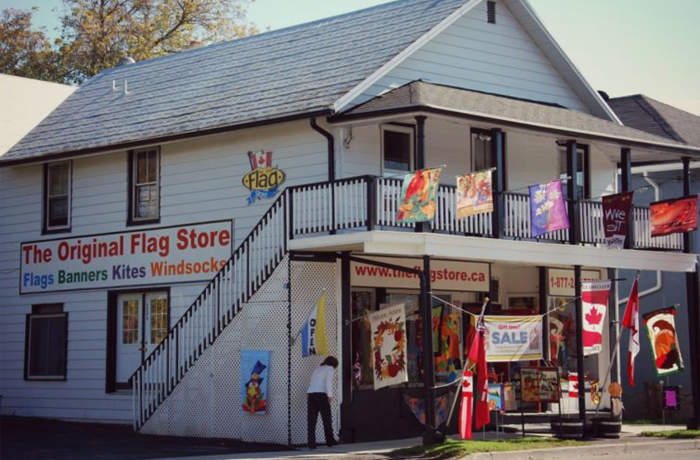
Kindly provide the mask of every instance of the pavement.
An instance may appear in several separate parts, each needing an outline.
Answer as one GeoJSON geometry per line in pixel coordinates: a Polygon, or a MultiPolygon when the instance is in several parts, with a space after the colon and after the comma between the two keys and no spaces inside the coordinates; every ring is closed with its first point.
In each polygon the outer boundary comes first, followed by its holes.
{"type": "MultiPolygon", "coordinates": [[[[231,440],[154,436],[135,434],[130,426],[71,422],[34,418],[2,417],[0,425],[0,459],[5,460],[253,460],[387,460],[389,452],[399,448],[421,445],[421,438],[414,438],[366,443],[342,444],[330,448],[321,446],[314,450],[303,448],[291,450],[283,446],[248,443],[231,440]]],[[[606,455],[608,459],[630,457],[668,452],[685,455],[700,458],[700,439],[671,441],[638,436],[643,431],[658,431],[680,429],[684,427],[669,425],[623,425],[622,437],[616,440],[592,439],[586,446],[522,451],[472,454],[464,459],[471,460],[532,460],[575,459],[606,455]]],[[[505,432],[479,432],[474,434],[474,440],[490,440],[520,437],[522,433],[513,431],[516,427],[507,427],[505,432]]],[[[528,424],[525,430],[528,436],[550,436],[548,425],[528,424]]]]}

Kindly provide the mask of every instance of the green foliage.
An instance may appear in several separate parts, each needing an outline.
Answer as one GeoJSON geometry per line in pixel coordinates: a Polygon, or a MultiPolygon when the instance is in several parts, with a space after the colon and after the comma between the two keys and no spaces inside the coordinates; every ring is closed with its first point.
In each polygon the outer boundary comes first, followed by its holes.
{"type": "Polygon", "coordinates": [[[561,440],[553,438],[531,438],[520,438],[497,441],[481,441],[475,440],[467,441],[447,439],[445,443],[432,446],[419,446],[392,451],[389,456],[395,458],[420,458],[441,459],[458,458],[470,454],[482,452],[511,451],[587,445],[585,442],[573,440],[561,440]]]}
{"type": "Polygon", "coordinates": [[[649,437],[660,437],[670,439],[700,439],[700,429],[689,430],[688,429],[684,430],[679,430],[657,431],[646,431],[641,433],[642,436],[649,437]]]}
{"type": "Polygon", "coordinates": [[[61,38],[50,44],[43,31],[31,29],[31,11],[19,10],[4,10],[0,30],[0,72],[65,83],[80,83],[103,70],[115,66],[123,56],[129,56],[139,61],[182,51],[198,46],[241,37],[256,33],[256,27],[245,22],[246,9],[251,0],[63,0],[63,11],[61,19],[61,38]]]}

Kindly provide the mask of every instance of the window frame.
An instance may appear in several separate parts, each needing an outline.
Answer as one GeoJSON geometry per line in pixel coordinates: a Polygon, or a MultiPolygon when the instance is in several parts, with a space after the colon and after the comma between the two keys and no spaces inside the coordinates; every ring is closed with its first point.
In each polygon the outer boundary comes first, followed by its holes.
{"type": "MultiPolygon", "coordinates": [[[[583,161],[578,163],[582,164],[583,182],[579,184],[582,188],[582,192],[580,200],[589,200],[592,194],[591,185],[590,151],[589,145],[577,143],[577,154],[581,152],[583,161]]],[[[557,150],[559,165],[559,178],[562,179],[568,177],[567,168],[567,149],[566,145],[561,145],[557,144],[557,150]],[[563,167],[564,172],[561,171],[563,167]]],[[[568,185],[564,184],[564,191],[566,199],[568,200],[568,185]]]]}
{"type": "Polygon", "coordinates": [[[53,303],[51,304],[40,304],[32,305],[32,312],[26,315],[25,332],[24,363],[24,369],[23,378],[27,381],[67,381],[68,342],[68,334],[69,330],[68,325],[69,318],[68,313],[64,311],[64,303],[53,303]],[[62,373],[55,375],[34,375],[30,374],[31,367],[31,349],[30,351],[31,342],[32,320],[46,318],[58,318],[56,317],[64,318],[64,343],[62,359],[62,373]],[[41,309],[50,309],[52,308],[60,311],[48,311],[42,312],[41,309]]]}
{"type": "Polygon", "coordinates": [[[127,226],[154,224],[160,223],[161,219],[161,214],[160,210],[161,204],[161,151],[160,146],[149,147],[136,149],[129,151],[128,160],[128,178],[127,201],[127,226]],[[157,190],[157,217],[136,217],[137,204],[136,199],[137,198],[136,189],[138,185],[136,176],[138,172],[137,167],[138,154],[146,152],[155,151],[157,160],[156,177],[155,183],[157,190]]]}
{"type": "Polygon", "coordinates": [[[42,234],[66,233],[71,231],[72,223],[72,193],[73,165],[72,160],[58,161],[44,163],[43,170],[43,192],[42,197],[43,201],[42,210],[42,234]],[[51,167],[65,164],[68,165],[67,192],[67,224],[63,225],[50,225],[50,211],[49,200],[50,196],[49,171],[51,167]]]}
{"type": "Polygon", "coordinates": [[[416,157],[416,143],[415,126],[410,124],[404,124],[393,123],[389,124],[380,124],[380,176],[393,175],[409,173],[415,171],[416,157]],[[387,131],[404,134],[408,134],[410,139],[409,145],[410,149],[409,154],[409,170],[405,171],[387,168],[385,166],[385,150],[384,139],[386,130],[387,131]]]}

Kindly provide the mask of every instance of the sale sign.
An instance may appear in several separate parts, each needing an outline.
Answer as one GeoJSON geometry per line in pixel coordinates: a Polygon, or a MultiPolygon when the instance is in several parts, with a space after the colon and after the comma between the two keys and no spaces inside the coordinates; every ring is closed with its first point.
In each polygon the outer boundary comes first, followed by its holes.
{"type": "Polygon", "coordinates": [[[233,220],[148,229],[125,232],[91,235],[69,238],[21,243],[20,294],[155,284],[167,284],[210,280],[226,263],[232,254],[233,234],[233,220]]]}
{"type": "Polygon", "coordinates": [[[486,331],[486,356],[487,362],[502,362],[536,360],[542,359],[543,355],[542,334],[542,316],[484,316],[486,331]]]}
{"type": "Polygon", "coordinates": [[[633,191],[616,194],[602,197],[603,217],[603,224],[605,236],[605,243],[608,248],[623,248],[629,224],[629,220],[632,207],[633,191]]]}
{"type": "Polygon", "coordinates": [[[583,332],[583,340],[584,356],[587,356],[598,353],[602,350],[602,343],[608,300],[611,284],[610,280],[593,282],[586,282],[582,283],[583,332]]]}

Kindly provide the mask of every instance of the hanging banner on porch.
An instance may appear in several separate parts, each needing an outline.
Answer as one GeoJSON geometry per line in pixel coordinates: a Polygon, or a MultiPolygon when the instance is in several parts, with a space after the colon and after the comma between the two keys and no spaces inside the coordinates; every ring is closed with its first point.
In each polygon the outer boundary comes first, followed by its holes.
{"type": "Polygon", "coordinates": [[[268,397],[267,392],[267,378],[269,369],[270,355],[270,350],[241,350],[241,359],[240,363],[241,379],[241,398],[242,408],[245,413],[260,415],[266,414],[267,410],[267,401],[268,397]]]}
{"type": "Polygon", "coordinates": [[[456,177],[457,189],[457,218],[466,218],[477,214],[493,212],[492,185],[492,170],[485,170],[458,176],[456,177]]]}
{"type": "Polygon", "coordinates": [[[669,307],[656,310],[642,315],[643,322],[646,326],[647,332],[649,338],[657,376],[661,377],[683,371],[684,367],[675,325],[676,307],[669,307]]]}
{"type": "Polygon", "coordinates": [[[472,425],[473,403],[473,375],[471,371],[466,370],[463,372],[462,385],[462,396],[459,419],[458,421],[460,438],[464,439],[472,439],[472,425]]]}
{"type": "Polygon", "coordinates": [[[560,385],[558,375],[558,371],[556,367],[523,367],[520,369],[521,387],[521,397],[523,402],[552,403],[558,403],[560,399],[560,385]]]}
{"type": "Polygon", "coordinates": [[[542,316],[484,316],[486,331],[486,358],[488,362],[501,362],[539,360],[543,358],[542,331],[542,316]]]}
{"type": "Polygon", "coordinates": [[[370,314],[369,316],[372,334],[372,350],[374,361],[374,390],[388,386],[406,382],[408,378],[406,355],[407,349],[405,307],[402,303],[370,314]]]}
{"type": "Polygon", "coordinates": [[[314,355],[328,355],[328,349],[326,335],[325,312],[326,293],[324,289],[317,303],[306,321],[302,330],[302,356],[307,357],[314,355]]]}
{"type": "Polygon", "coordinates": [[[602,349],[603,332],[611,284],[611,280],[602,280],[604,281],[586,282],[581,283],[582,306],[583,312],[583,338],[584,356],[587,356],[599,353],[602,349]]]}
{"type": "Polygon", "coordinates": [[[566,211],[566,207],[562,191],[561,180],[557,180],[542,184],[529,186],[531,223],[531,236],[536,237],[558,230],[570,228],[570,224],[566,211]]]}
{"type": "Polygon", "coordinates": [[[413,173],[406,174],[404,177],[397,221],[401,223],[410,223],[430,221],[434,219],[436,210],[436,198],[441,170],[441,168],[426,169],[420,170],[413,173]]]}
{"type": "Polygon", "coordinates": [[[630,191],[602,197],[603,223],[606,247],[611,248],[623,248],[628,229],[634,191],[630,191]]]}
{"type": "Polygon", "coordinates": [[[698,196],[667,200],[656,202],[650,204],[651,237],[656,237],[670,234],[687,232],[697,230],[698,226],[698,196]]]}

